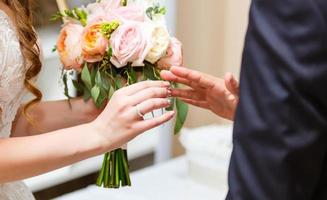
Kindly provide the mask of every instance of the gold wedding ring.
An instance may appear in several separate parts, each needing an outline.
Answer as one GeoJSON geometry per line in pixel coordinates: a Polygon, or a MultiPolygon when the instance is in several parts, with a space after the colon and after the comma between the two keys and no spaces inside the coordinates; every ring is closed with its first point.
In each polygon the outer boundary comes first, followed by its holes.
{"type": "Polygon", "coordinates": [[[142,113],[139,107],[139,104],[136,105],[136,110],[138,115],[143,118],[145,114],[142,113]]]}

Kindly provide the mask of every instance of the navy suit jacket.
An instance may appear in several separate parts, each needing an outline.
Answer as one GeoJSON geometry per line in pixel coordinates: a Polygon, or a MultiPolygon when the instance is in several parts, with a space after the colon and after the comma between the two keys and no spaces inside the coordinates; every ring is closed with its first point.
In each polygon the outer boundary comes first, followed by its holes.
{"type": "Polygon", "coordinates": [[[241,74],[241,82],[240,103],[237,110],[234,128],[234,148],[231,160],[229,174],[229,192],[227,196],[227,200],[327,200],[327,0],[252,0],[249,25],[245,45],[241,74]]]}

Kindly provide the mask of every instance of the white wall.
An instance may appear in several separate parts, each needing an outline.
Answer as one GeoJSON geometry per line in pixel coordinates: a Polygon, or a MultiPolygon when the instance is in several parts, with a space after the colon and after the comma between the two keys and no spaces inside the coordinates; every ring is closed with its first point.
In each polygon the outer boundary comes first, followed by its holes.
{"type": "Polygon", "coordinates": [[[171,34],[175,35],[176,31],[176,0],[160,0],[161,4],[166,6],[167,10],[167,14],[166,17],[169,30],[171,34]]]}
{"type": "MultiPolygon", "coordinates": [[[[247,26],[248,12],[250,0],[205,0],[201,1],[197,0],[177,0],[177,37],[183,42],[184,50],[184,56],[186,67],[201,71],[217,77],[223,77],[226,72],[233,72],[237,77],[239,74],[242,51],[245,33],[247,26]]],[[[205,110],[191,107],[187,125],[191,127],[196,127],[214,123],[226,123],[213,114],[205,110]]]]}

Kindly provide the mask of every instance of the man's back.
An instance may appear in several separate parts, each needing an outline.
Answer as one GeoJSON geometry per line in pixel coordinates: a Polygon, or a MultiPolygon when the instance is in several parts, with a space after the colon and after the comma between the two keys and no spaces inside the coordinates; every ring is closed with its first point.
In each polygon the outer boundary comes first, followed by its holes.
{"type": "Polygon", "coordinates": [[[262,200],[269,199],[278,200],[327,199],[327,43],[327,0],[253,0],[251,8],[250,21],[244,52],[241,76],[241,86],[240,103],[236,115],[234,135],[234,146],[229,175],[229,182],[230,190],[227,199],[232,200],[262,200]]]}

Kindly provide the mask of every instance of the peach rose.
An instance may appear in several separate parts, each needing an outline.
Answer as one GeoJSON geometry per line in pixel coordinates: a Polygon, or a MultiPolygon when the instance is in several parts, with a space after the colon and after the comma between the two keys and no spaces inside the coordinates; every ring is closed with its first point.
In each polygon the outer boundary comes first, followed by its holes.
{"type": "Polygon", "coordinates": [[[101,26],[103,22],[95,22],[97,23],[93,23],[86,27],[83,33],[82,38],[82,54],[85,61],[90,62],[97,62],[102,60],[107,50],[108,46],[108,39],[104,37],[104,36],[101,32],[101,26]]]}
{"type": "Polygon", "coordinates": [[[57,43],[57,48],[60,58],[60,59],[63,64],[65,69],[70,70],[68,69],[73,69],[80,70],[83,63],[81,41],[81,37],[83,32],[83,28],[81,25],[68,23],[64,26],[61,31],[57,43]]]}
{"type": "Polygon", "coordinates": [[[183,58],[182,47],[182,43],[177,39],[173,37],[174,38],[171,38],[169,47],[165,56],[158,61],[157,65],[159,69],[168,69],[172,66],[182,66],[183,64],[183,58]]]}
{"type": "Polygon", "coordinates": [[[111,61],[117,68],[123,67],[127,65],[128,63],[132,63],[132,66],[144,66],[144,60],[146,56],[151,48],[151,36],[147,30],[147,26],[143,23],[127,21],[121,25],[111,36],[110,43],[112,48],[113,54],[111,61]]]}

